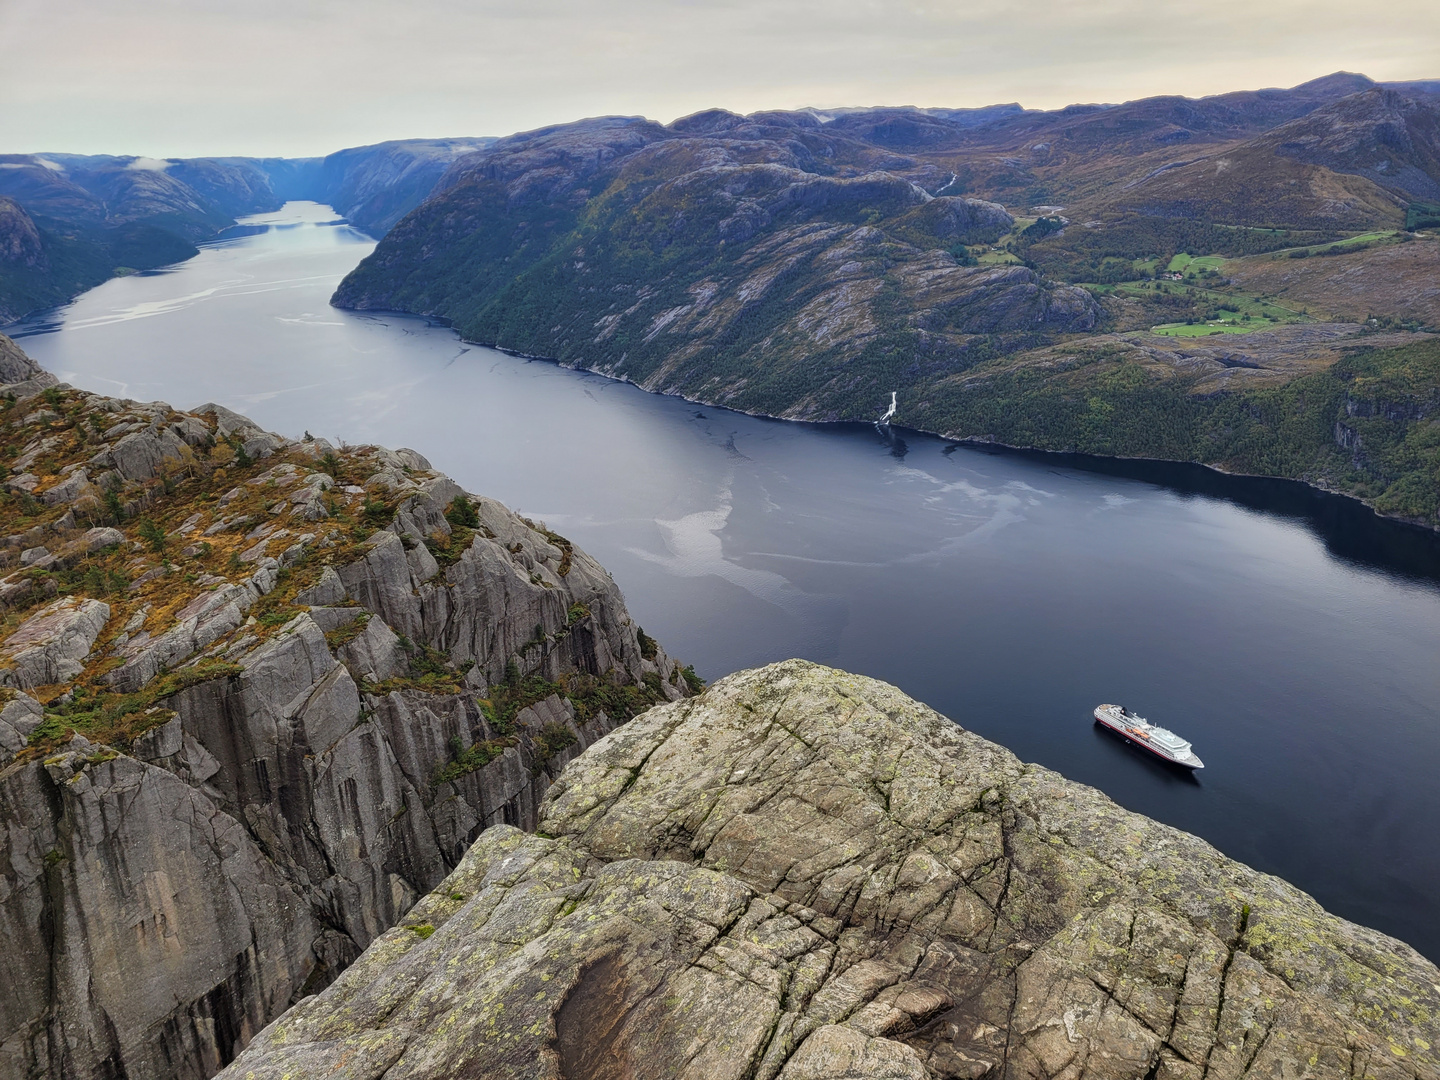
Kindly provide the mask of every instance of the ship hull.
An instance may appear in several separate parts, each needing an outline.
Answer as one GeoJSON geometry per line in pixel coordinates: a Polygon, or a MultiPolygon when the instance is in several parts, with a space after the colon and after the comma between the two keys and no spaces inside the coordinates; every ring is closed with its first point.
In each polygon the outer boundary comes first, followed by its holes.
{"type": "Polygon", "coordinates": [[[1176,768],[1192,772],[1204,766],[1200,764],[1188,762],[1170,757],[1145,740],[1138,737],[1122,727],[1109,722],[1097,713],[1094,721],[1106,730],[1119,737],[1128,743],[1149,752],[1152,756],[1176,768]]]}

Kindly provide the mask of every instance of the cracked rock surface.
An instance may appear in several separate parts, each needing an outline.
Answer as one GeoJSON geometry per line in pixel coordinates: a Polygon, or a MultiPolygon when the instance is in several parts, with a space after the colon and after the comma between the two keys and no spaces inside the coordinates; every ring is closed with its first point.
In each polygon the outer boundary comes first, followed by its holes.
{"type": "Polygon", "coordinates": [[[452,873],[324,992],[301,1002],[258,1035],[224,1080],[493,1078],[779,1080],[1024,1077],[1103,1078],[1437,1078],[1440,971],[1401,942],[1334,917],[1293,886],[1228,859],[1197,838],[1120,809],[1101,793],[1019,760],[887,685],[799,660],[729,676],[700,697],[659,706],[613,732],[572,762],[546,795],[536,836],[502,825],[485,830],[452,873]]]}
{"type": "Polygon", "coordinates": [[[105,602],[91,599],[66,598],[52,603],[27,620],[0,645],[0,662],[8,665],[0,669],[0,683],[20,689],[30,689],[40,685],[58,683],[72,679],[83,671],[83,662],[109,618],[111,608],[105,602]]]}
{"type": "MultiPolygon", "coordinates": [[[[543,792],[569,759],[646,706],[692,692],[684,670],[634,624],[610,575],[564,536],[460,488],[413,451],[286,440],[215,404],[194,413],[76,391],[29,367],[24,382],[0,386],[0,448],[10,453],[9,497],[0,501],[0,1078],[10,1080],[205,1080],[292,1003],[321,989],[451,872],[487,825],[536,827],[543,792]]],[[[11,345],[0,336],[0,378],[11,345]]]]}

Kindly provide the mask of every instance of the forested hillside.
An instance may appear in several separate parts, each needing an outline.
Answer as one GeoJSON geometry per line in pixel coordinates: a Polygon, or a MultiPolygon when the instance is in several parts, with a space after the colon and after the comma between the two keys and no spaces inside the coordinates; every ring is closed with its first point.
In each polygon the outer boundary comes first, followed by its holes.
{"type": "Polygon", "coordinates": [[[646,388],[787,419],[874,420],[896,391],[899,422],[964,438],[990,438],[1026,446],[1202,461],[1244,471],[1298,477],[1358,494],[1390,513],[1437,524],[1426,377],[1407,382],[1395,432],[1359,434],[1350,424],[1361,353],[1386,369],[1429,363],[1419,334],[1440,324],[1440,246],[1429,229],[1440,178],[1440,116],[1432,101],[1344,73],[1291,89],[1072,108],[1042,114],[1004,106],[972,113],[903,109],[697,114],[664,126],[639,118],[604,118],[521,133],[456,161],[427,201],[402,220],[335,293],[338,307],[410,311],[448,318],[466,338],[631,380],[646,388]],[[1412,334],[1388,342],[1418,353],[1375,353],[1376,333],[1412,334]]]}

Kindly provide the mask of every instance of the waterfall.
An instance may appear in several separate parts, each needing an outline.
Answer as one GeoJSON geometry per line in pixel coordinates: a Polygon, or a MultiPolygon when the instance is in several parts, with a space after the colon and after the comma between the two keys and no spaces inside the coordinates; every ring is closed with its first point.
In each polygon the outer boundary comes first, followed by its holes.
{"type": "Polygon", "coordinates": [[[888,426],[891,419],[896,412],[897,404],[896,392],[892,391],[892,398],[888,409],[877,423],[879,425],[888,426]]]}

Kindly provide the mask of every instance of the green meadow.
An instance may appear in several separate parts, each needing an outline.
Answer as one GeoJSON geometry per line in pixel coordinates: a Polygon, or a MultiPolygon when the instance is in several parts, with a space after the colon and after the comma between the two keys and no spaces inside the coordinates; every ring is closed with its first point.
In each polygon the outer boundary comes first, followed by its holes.
{"type": "Polygon", "coordinates": [[[1262,319],[1245,322],[1217,321],[1189,324],[1185,323],[1163,324],[1151,328],[1151,332],[1160,336],[1183,337],[1198,337],[1219,334],[1244,334],[1272,327],[1277,324],[1262,319]]]}
{"type": "Polygon", "coordinates": [[[1167,272],[1196,273],[1206,270],[1214,270],[1218,272],[1225,261],[1224,257],[1215,255],[1199,256],[1193,256],[1187,253],[1179,253],[1173,256],[1166,268],[1167,272]]]}

